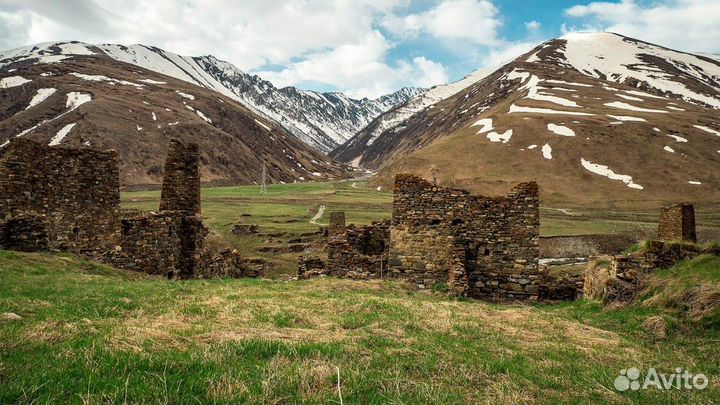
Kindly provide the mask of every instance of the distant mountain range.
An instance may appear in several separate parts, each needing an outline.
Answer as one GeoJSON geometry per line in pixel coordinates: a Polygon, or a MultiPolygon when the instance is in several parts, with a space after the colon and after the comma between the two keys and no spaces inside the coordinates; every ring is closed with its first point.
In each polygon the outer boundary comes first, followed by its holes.
{"type": "Polygon", "coordinates": [[[395,173],[410,172],[486,194],[504,194],[513,184],[530,179],[539,180],[544,201],[572,206],[627,204],[652,201],[691,201],[713,203],[720,201],[720,63],[715,55],[692,55],[611,33],[574,33],[545,43],[497,69],[477,70],[460,81],[426,90],[408,88],[375,100],[354,100],[337,93],[320,93],[287,87],[282,89],[212,57],[184,57],[148,46],[90,45],[75,42],[47,43],[0,53],[0,144],[14,136],[32,136],[48,142],[119,149],[126,160],[125,185],[158,181],[158,157],[169,137],[200,140],[206,149],[204,178],[221,183],[254,183],[263,160],[271,166],[271,181],[280,182],[335,179],[349,174],[349,168],[331,161],[323,152],[340,162],[378,172],[371,182],[389,187],[395,173]]]}
{"type": "Polygon", "coordinates": [[[413,114],[394,120],[396,114],[424,95],[380,116],[368,127],[331,154],[339,160],[379,172],[374,182],[389,185],[395,172],[412,172],[488,194],[505,192],[514,183],[533,178],[539,180],[544,200],[569,204],[586,204],[659,200],[717,202],[720,195],[720,62],[708,57],[680,52],[610,33],[574,33],[545,43],[486,76],[484,71],[476,76],[480,79],[443,100],[431,103],[413,114]]]}
{"type": "Polygon", "coordinates": [[[303,141],[326,153],[339,146],[383,112],[407,101],[425,90],[418,88],[405,88],[373,100],[349,98],[341,93],[324,93],[302,90],[292,87],[277,88],[270,82],[244,72],[229,62],[222,61],[212,56],[191,57],[178,55],[155,47],[140,45],[127,46],[111,44],[93,45],[77,42],[60,42],[39,44],[0,53],[0,69],[5,65],[37,60],[60,60],[73,55],[82,55],[88,52],[105,55],[118,61],[125,62],[213,90],[238,101],[256,113],[276,122],[303,141]]]}
{"type": "Polygon", "coordinates": [[[266,165],[268,181],[272,183],[333,180],[348,175],[347,168],[330,160],[325,154],[303,142],[286,129],[244,105],[235,94],[215,81],[209,73],[198,70],[195,58],[188,60],[167,54],[148,51],[140,60],[149,67],[145,68],[120,60],[130,54],[130,49],[112,46],[99,47],[73,42],[58,42],[23,48],[0,55],[0,154],[7,143],[18,137],[26,137],[52,145],[117,150],[122,158],[121,181],[124,186],[137,186],[160,183],[167,144],[172,137],[200,144],[202,181],[217,184],[253,184],[261,181],[262,168],[266,165]],[[192,72],[196,82],[174,78],[182,72],[192,72]]]}

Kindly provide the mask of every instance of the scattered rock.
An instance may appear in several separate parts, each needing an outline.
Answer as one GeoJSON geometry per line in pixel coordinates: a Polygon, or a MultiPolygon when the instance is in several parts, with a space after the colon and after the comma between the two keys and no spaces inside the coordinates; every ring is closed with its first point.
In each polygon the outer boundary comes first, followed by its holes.
{"type": "Polygon", "coordinates": [[[254,235],[259,233],[259,225],[255,224],[234,224],[231,232],[235,235],[241,236],[254,235]]]}
{"type": "Polygon", "coordinates": [[[12,320],[20,320],[23,318],[22,317],[14,313],[10,312],[5,312],[7,313],[3,313],[0,317],[0,319],[5,320],[11,321],[12,320]]]}

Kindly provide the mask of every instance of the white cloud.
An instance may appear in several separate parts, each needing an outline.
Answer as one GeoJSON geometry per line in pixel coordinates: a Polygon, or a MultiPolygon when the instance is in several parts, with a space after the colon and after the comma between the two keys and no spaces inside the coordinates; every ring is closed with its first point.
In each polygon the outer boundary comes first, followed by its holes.
{"type": "Polygon", "coordinates": [[[520,56],[528,52],[539,44],[536,42],[517,42],[519,43],[506,44],[505,46],[492,49],[488,52],[484,58],[484,64],[488,67],[496,67],[510,62],[520,56]]]}
{"type": "Polygon", "coordinates": [[[269,63],[281,64],[310,52],[338,46],[355,41],[373,30],[373,24],[379,16],[389,12],[408,0],[359,0],[336,2],[320,0],[291,1],[271,0],[244,0],[240,2],[228,0],[204,0],[179,2],[172,0],[127,0],[120,2],[113,0],[65,0],[58,2],[35,0],[3,0],[0,5],[0,33],[11,28],[17,33],[13,38],[0,37],[0,46],[4,49],[40,42],[73,39],[89,42],[138,43],[153,45],[181,54],[192,55],[212,54],[220,58],[229,60],[246,70],[251,70],[269,63]],[[7,15],[20,16],[22,23],[8,19],[7,15]]]}
{"type": "Polygon", "coordinates": [[[696,52],[717,52],[720,48],[720,0],[661,0],[646,5],[632,0],[623,0],[619,3],[595,2],[585,5],[576,5],[566,10],[565,14],[570,17],[581,19],[580,27],[572,26],[565,30],[602,30],[614,32],[646,41],[681,50],[696,52]]]}
{"type": "Polygon", "coordinates": [[[533,20],[534,21],[526,22],[525,25],[526,29],[530,31],[535,31],[540,29],[541,25],[541,23],[537,21],[533,20]]]}
{"type": "MultiPolygon", "coordinates": [[[[434,0],[425,4],[424,10],[405,16],[397,15],[413,2],[409,0],[266,0],[196,0],[179,2],[175,0],[68,0],[58,1],[36,0],[0,0],[0,50],[44,41],[77,40],[92,43],[142,44],[155,46],[184,55],[212,55],[231,62],[244,70],[259,74],[279,86],[305,84],[312,88],[317,83],[325,83],[351,95],[373,97],[406,86],[428,87],[449,81],[448,67],[455,62],[453,73],[459,76],[458,65],[468,70],[510,59],[529,48],[523,43],[508,43],[499,34],[503,18],[492,0],[434,0]],[[417,37],[441,49],[442,59],[415,53],[406,47],[417,37]],[[385,27],[392,35],[387,39],[378,28],[385,27]]],[[[532,20],[528,26],[530,38],[534,32],[532,20]]]]}
{"type": "Polygon", "coordinates": [[[400,17],[393,15],[385,16],[384,25],[391,32],[404,38],[417,36],[424,33],[440,38],[466,40],[478,45],[485,45],[490,46],[499,44],[497,32],[502,25],[498,10],[490,0],[449,0],[442,2],[433,8],[424,12],[400,17]]]}
{"type": "Polygon", "coordinates": [[[392,46],[381,33],[375,31],[366,35],[357,43],[342,45],[334,49],[309,55],[303,60],[290,64],[279,72],[270,71],[260,72],[260,76],[264,77],[278,86],[282,86],[305,82],[319,82],[343,89],[346,94],[352,97],[368,97],[373,98],[394,91],[403,86],[419,86],[426,87],[447,82],[448,76],[443,65],[422,57],[415,57],[412,62],[400,61],[396,67],[392,67],[383,61],[392,46]]]}

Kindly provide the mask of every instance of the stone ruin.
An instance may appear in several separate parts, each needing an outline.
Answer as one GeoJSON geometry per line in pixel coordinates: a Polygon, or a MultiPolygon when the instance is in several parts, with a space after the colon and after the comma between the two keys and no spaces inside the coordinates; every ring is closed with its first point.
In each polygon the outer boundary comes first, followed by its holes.
{"type": "Polygon", "coordinates": [[[121,219],[119,184],[119,159],[116,152],[51,147],[26,139],[15,139],[0,153],[0,248],[32,251],[51,250],[83,252],[119,268],[180,278],[216,276],[257,276],[262,274],[262,267],[243,258],[234,250],[224,249],[214,254],[207,244],[208,228],[203,224],[200,213],[199,147],[195,144],[185,145],[175,140],[171,141],[166,163],[159,212],[135,212],[121,219]]]}
{"type": "Polygon", "coordinates": [[[422,289],[444,285],[451,294],[491,300],[520,299],[574,299],[582,288],[580,279],[555,279],[543,272],[538,263],[539,213],[538,185],[534,182],[518,184],[507,196],[497,197],[475,196],[464,190],[440,187],[413,175],[399,174],[395,178],[392,220],[365,226],[348,226],[340,233],[339,215],[332,216],[327,247],[327,261],[317,257],[300,257],[298,276],[304,278],[320,275],[329,275],[354,278],[392,278],[407,281],[422,289]]]}
{"type": "Polygon", "coordinates": [[[197,144],[191,143],[185,145],[176,140],[171,140],[165,165],[161,194],[160,211],[180,211],[193,215],[201,213],[201,207],[199,164],[200,159],[199,148],[197,144]]]}
{"type": "Polygon", "coordinates": [[[85,149],[71,149],[51,147],[26,139],[19,138],[13,140],[0,151],[0,246],[7,249],[30,250],[52,249],[81,252],[103,250],[118,244],[120,228],[119,157],[115,151],[102,152],[85,149]]]}
{"type": "Polygon", "coordinates": [[[720,249],[715,246],[703,248],[695,244],[696,240],[696,230],[694,208],[691,204],[682,203],[661,208],[658,229],[658,240],[647,242],[639,251],[623,255],[606,256],[594,258],[586,271],[584,279],[584,296],[593,299],[601,299],[606,303],[630,302],[644,287],[648,275],[656,271],[669,268],[684,260],[688,260],[703,254],[720,255],[720,249]]]}
{"type": "Polygon", "coordinates": [[[677,204],[661,208],[658,229],[658,240],[663,241],[680,241],[697,242],[697,238],[695,222],[695,214],[693,205],[684,203],[677,204]]]}

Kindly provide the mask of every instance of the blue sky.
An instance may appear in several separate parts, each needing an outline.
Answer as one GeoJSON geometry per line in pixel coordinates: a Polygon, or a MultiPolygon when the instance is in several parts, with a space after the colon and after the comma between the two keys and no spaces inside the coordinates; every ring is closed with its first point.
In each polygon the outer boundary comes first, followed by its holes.
{"type": "Polygon", "coordinates": [[[147,44],[185,55],[212,55],[231,62],[245,71],[259,75],[279,86],[293,85],[306,89],[344,92],[353,97],[376,97],[404,86],[430,86],[460,79],[475,69],[492,66],[512,59],[545,40],[560,36],[569,31],[612,31],[679,50],[720,53],[720,0],[283,0],[124,0],[1,0],[0,5],[0,49],[8,49],[44,41],[77,40],[92,43],[147,44]]]}

